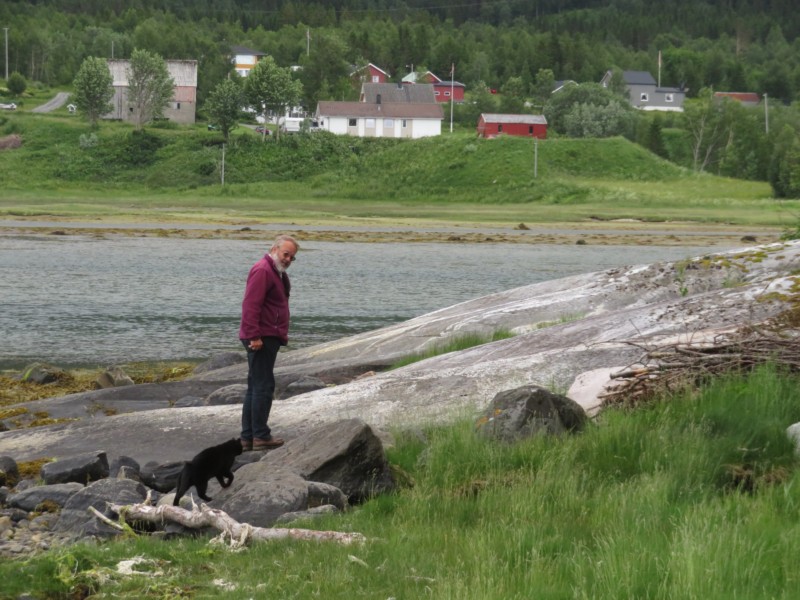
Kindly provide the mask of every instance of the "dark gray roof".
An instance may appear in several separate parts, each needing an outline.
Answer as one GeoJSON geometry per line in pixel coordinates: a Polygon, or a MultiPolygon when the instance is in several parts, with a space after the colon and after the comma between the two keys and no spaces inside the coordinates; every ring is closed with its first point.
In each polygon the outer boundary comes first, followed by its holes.
{"type": "Polygon", "coordinates": [[[387,103],[377,104],[361,102],[351,102],[319,101],[316,113],[319,116],[335,117],[410,118],[420,118],[443,119],[443,108],[437,103],[426,103],[422,104],[401,102],[397,103],[387,103]]]}
{"type": "Polygon", "coordinates": [[[241,55],[262,56],[266,56],[267,53],[256,50],[246,47],[238,45],[233,45],[230,47],[232,55],[241,55]]]}
{"type": "Polygon", "coordinates": [[[420,84],[408,85],[392,83],[364,83],[362,87],[362,101],[368,103],[373,104],[377,103],[377,97],[380,95],[382,103],[436,103],[433,86],[432,84],[420,84]]]}
{"type": "Polygon", "coordinates": [[[656,85],[656,81],[650,73],[646,71],[623,71],[623,80],[629,85],[656,85]]]}

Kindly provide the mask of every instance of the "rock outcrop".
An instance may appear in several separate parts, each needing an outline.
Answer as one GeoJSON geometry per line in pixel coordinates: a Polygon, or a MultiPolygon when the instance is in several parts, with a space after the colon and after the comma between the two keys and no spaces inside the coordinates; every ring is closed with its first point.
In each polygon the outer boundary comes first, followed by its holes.
{"type": "MultiPolygon", "coordinates": [[[[301,437],[314,427],[354,417],[378,428],[404,427],[467,416],[474,419],[500,391],[531,385],[565,391],[591,415],[601,407],[598,395],[609,382],[609,374],[642,359],[642,345],[706,340],[770,318],[797,307],[800,294],[800,242],[794,241],[742,249],[679,261],[612,269],[544,282],[478,298],[378,330],[299,350],[279,353],[276,372],[280,396],[273,405],[270,421],[276,434],[289,440],[301,437]],[[516,337],[436,357],[391,371],[379,372],[400,357],[424,350],[467,333],[488,334],[500,329],[512,330],[516,337]],[[286,398],[288,386],[311,377],[321,380],[326,387],[286,398]],[[371,370],[376,374],[358,378],[371,370]]],[[[214,390],[245,381],[246,365],[242,362],[200,373],[189,380],[171,385],[128,386],[35,403],[36,409],[74,417],[76,422],[0,433],[0,452],[24,460],[45,457],[62,457],[102,448],[119,455],[135,456],[144,463],[189,459],[197,452],[197,440],[234,437],[239,430],[240,406],[234,405],[176,407],[182,397],[208,397],[214,390]],[[107,417],[104,411],[87,412],[91,404],[112,404],[118,414],[107,417]]]]}

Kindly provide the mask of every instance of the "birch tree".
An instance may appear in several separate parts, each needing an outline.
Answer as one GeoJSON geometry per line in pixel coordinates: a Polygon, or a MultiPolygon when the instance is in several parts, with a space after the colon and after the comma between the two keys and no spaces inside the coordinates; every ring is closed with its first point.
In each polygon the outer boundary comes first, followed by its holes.
{"type": "Polygon", "coordinates": [[[85,115],[92,127],[96,125],[101,116],[111,111],[113,107],[110,101],[114,94],[113,79],[106,60],[98,57],[87,57],[83,62],[73,82],[75,91],[74,98],[75,104],[80,112],[85,115]]]}
{"type": "Polygon", "coordinates": [[[137,130],[141,130],[144,125],[163,115],[164,110],[173,96],[174,82],[167,69],[165,61],[157,54],[138,49],[133,51],[127,73],[128,77],[128,100],[132,110],[133,121],[137,130]]]}
{"type": "MultiPolygon", "coordinates": [[[[297,105],[300,101],[302,94],[302,84],[293,78],[290,69],[279,67],[271,56],[266,56],[256,64],[249,74],[245,81],[245,94],[248,101],[264,118],[266,123],[267,115],[270,110],[279,117],[284,115],[289,107],[297,105]]],[[[280,127],[275,132],[280,137],[280,127]]]]}

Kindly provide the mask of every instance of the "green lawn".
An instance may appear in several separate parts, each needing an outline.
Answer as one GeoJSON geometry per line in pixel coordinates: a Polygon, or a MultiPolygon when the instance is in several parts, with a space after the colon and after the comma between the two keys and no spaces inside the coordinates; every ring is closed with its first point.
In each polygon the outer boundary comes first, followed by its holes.
{"type": "Polygon", "coordinates": [[[684,221],[706,224],[784,227],[797,221],[800,201],[774,201],[768,184],[695,174],[674,165],[621,138],[597,140],[550,139],[538,143],[537,177],[533,171],[533,140],[520,138],[478,139],[466,132],[419,140],[366,140],[323,134],[297,135],[263,141],[248,128],[238,128],[225,148],[225,186],[221,185],[223,138],[201,126],[152,126],[139,136],[125,123],[104,123],[95,131],[72,114],[41,115],[22,112],[0,116],[0,135],[21,134],[23,147],[0,152],[0,216],[161,220],[259,221],[308,223],[369,220],[389,222],[459,222],[476,224],[557,223],[633,219],[651,222],[684,221]]]}

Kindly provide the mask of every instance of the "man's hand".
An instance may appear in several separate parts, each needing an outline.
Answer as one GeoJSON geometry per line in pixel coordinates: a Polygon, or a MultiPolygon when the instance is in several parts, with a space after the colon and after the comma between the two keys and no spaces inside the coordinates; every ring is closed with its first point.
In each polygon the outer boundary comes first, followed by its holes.
{"type": "Polygon", "coordinates": [[[258,339],[251,340],[248,346],[251,350],[256,351],[260,350],[263,346],[263,340],[260,338],[256,338],[258,339]]]}

